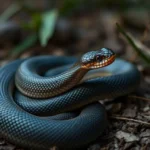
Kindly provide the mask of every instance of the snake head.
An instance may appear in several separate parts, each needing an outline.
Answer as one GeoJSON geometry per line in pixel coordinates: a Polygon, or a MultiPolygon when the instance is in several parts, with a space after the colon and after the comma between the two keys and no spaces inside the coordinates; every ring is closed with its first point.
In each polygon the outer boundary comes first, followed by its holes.
{"type": "Polygon", "coordinates": [[[95,69],[99,68],[104,67],[112,63],[115,59],[115,53],[111,50],[107,48],[102,48],[102,49],[95,51],[91,51],[83,55],[81,59],[81,67],[87,69],[95,69]]]}

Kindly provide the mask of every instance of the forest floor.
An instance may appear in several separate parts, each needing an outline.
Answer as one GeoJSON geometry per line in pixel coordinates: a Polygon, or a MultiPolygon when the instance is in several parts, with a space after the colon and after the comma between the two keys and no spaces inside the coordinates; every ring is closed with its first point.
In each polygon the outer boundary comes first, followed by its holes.
{"type": "MultiPolygon", "coordinates": [[[[110,102],[105,102],[104,104],[107,110],[108,115],[109,125],[107,129],[101,137],[86,147],[85,149],[90,150],[129,150],[127,149],[136,150],[150,150],[150,66],[146,65],[137,53],[133,49],[132,47],[127,41],[119,32],[117,29],[116,24],[117,23],[121,24],[133,37],[136,37],[136,44],[140,45],[145,51],[149,51],[150,54],[150,27],[146,17],[139,17],[136,13],[131,15],[131,14],[125,15],[114,12],[108,11],[98,11],[90,13],[82,14],[75,15],[69,18],[60,18],[58,22],[57,29],[54,34],[54,35],[49,41],[48,45],[44,48],[40,46],[39,41],[35,45],[21,53],[12,56],[8,55],[14,45],[12,45],[11,41],[1,41],[1,36],[0,39],[1,46],[0,49],[0,61],[1,67],[9,62],[18,58],[25,58],[30,56],[45,55],[72,55],[78,57],[84,53],[90,50],[99,48],[106,47],[113,49],[117,55],[117,56],[127,60],[135,64],[141,73],[141,82],[139,86],[134,93],[131,93],[123,97],[120,97],[110,102]]],[[[1,137],[0,140],[0,150],[24,150],[23,148],[19,148],[16,146],[6,141],[1,137]]],[[[58,148],[52,148],[55,149],[60,149],[58,148]]],[[[143,15],[146,16],[147,14],[143,15]]]]}

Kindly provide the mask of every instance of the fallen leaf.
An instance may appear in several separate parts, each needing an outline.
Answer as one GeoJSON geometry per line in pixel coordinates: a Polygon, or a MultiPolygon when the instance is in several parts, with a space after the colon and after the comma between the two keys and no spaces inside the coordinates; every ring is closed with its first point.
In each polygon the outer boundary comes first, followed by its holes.
{"type": "Polygon", "coordinates": [[[115,138],[122,139],[123,138],[126,142],[130,142],[139,141],[140,140],[138,136],[136,136],[133,134],[121,131],[118,131],[115,136],[117,137],[115,138]]]}

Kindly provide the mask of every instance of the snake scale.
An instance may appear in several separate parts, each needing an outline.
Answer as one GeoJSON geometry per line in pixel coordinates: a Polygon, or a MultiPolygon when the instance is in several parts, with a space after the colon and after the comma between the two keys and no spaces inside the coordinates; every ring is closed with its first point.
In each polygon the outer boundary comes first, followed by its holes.
{"type": "Polygon", "coordinates": [[[115,55],[113,51],[107,48],[103,48],[96,51],[92,51],[85,54],[79,60],[73,57],[57,56],[39,56],[27,59],[18,59],[8,64],[0,69],[0,135],[11,142],[24,147],[38,149],[49,149],[54,146],[65,148],[77,148],[87,144],[99,137],[107,126],[107,118],[105,109],[101,104],[97,102],[99,100],[113,98],[127,94],[133,91],[138,86],[140,79],[140,74],[136,67],[127,61],[120,59],[115,59],[115,55]],[[109,73],[107,76],[99,76],[103,72],[109,73]]]}

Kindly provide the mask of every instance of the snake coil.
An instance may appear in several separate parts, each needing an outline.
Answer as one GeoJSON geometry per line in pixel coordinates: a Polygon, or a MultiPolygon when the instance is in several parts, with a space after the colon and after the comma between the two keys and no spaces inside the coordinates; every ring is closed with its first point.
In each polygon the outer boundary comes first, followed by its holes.
{"type": "Polygon", "coordinates": [[[107,125],[107,116],[104,108],[100,103],[96,102],[101,99],[114,98],[132,92],[137,86],[139,84],[140,78],[139,72],[134,65],[120,59],[116,59],[116,61],[103,69],[103,64],[106,65],[111,63],[110,59],[104,60],[107,53],[112,51],[106,49],[100,49],[102,50],[88,53],[82,57],[83,66],[75,65],[69,70],[67,65],[73,64],[78,60],[74,57],[56,56],[42,56],[31,58],[26,60],[22,59],[14,61],[8,64],[0,69],[0,135],[15,144],[25,147],[39,149],[48,149],[53,146],[64,147],[68,148],[75,147],[79,147],[87,144],[99,137],[106,127],[107,125]],[[111,75],[99,77],[100,72],[109,72],[111,75]],[[86,73],[87,75],[87,79],[78,84],[80,80],[86,73]],[[87,73],[89,70],[96,68],[101,68],[96,70],[92,70],[91,73],[87,73]],[[51,67],[52,71],[48,71],[51,67]],[[59,69],[52,69],[57,68],[59,69]]]}

